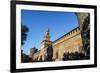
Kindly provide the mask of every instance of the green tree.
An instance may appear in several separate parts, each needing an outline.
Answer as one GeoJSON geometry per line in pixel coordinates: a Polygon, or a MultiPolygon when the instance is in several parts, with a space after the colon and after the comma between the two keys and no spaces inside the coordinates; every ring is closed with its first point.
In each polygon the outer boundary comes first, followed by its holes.
{"type": "MultiPolygon", "coordinates": [[[[27,32],[29,31],[28,27],[22,24],[21,25],[21,45],[24,45],[25,42],[27,37],[27,32]]],[[[32,61],[29,57],[29,56],[24,53],[23,54],[23,50],[21,50],[21,62],[27,62],[32,61]]]]}
{"type": "Polygon", "coordinates": [[[27,37],[27,32],[29,31],[28,27],[22,24],[21,25],[21,45],[24,45],[25,42],[27,37]]]}

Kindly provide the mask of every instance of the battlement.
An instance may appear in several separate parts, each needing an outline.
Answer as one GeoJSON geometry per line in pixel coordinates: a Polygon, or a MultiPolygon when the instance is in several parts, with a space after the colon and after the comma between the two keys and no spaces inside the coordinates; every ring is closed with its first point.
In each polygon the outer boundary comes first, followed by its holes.
{"type": "Polygon", "coordinates": [[[69,32],[59,38],[52,42],[53,43],[55,43],[65,37],[67,37],[75,33],[80,31],[80,29],[81,28],[77,27],[75,28],[69,32]]]}

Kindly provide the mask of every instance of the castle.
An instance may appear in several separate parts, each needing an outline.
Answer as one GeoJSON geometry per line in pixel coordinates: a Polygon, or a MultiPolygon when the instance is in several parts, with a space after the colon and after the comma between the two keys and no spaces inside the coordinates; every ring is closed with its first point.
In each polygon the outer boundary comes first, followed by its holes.
{"type": "MultiPolygon", "coordinates": [[[[68,33],[64,35],[56,40],[52,42],[51,40],[50,42],[50,32],[49,28],[48,31],[46,31],[44,40],[42,41],[42,45],[39,51],[35,53],[34,50],[34,48],[32,48],[30,52],[30,56],[33,60],[37,60],[37,61],[41,60],[44,61],[47,56],[47,55],[52,57],[53,60],[62,60],[64,53],[69,53],[82,52],[82,41],[80,32],[80,28],[78,27],[74,29],[68,33]]],[[[50,57],[49,58],[50,60],[50,57]]]]}
{"type": "MultiPolygon", "coordinates": [[[[84,39],[83,35],[85,34],[81,32],[83,31],[82,27],[83,29],[83,25],[88,25],[89,27],[89,23],[87,22],[89,22],[88,18],[89,20],[89,15],[90,14],[86,13],[81,14],[83,13],[78,14],[77,12],[76,16],[77,15],[79,22],[80,26],[78,27],[77,27],[71,31],[67,33],[61,37],[55,40],[56,41],[51,41],[50,38],[51,37],[50,34],[50,30],[48,29],[45,34],[44,40],[42,41],[42,45],[39,51],[37,52],[35,52],[35,48],[31,48],[30,51],[30,56],[29,54],[30,58],[31,58],[35,61],[53,61],[51,60],[55,61],[59,61],[63,60],[63,58],[64,54],[69,53],[69,54],[72,53],[76,53],[74,52],[80,53],[84,53],[82,54],[86,53],[84,49],[85,44],[83,44],[85,43],[81,40],[84,39]]],[[[89,32],[86,33],[89,34],[89,32]]],[[[88,30],[90,30],[89,28],[88,30]]],[[[87,48],[86,46],[85,48],[87,48]]],[[[90,49],[89,47],[88,49],[90,49]]]]}

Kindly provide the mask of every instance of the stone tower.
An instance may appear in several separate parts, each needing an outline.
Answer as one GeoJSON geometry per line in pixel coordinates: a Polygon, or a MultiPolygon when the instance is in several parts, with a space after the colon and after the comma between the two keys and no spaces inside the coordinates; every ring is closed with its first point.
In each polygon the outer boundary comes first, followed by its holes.
{"type": "Polygon", "coordinates": [[[35,47],[30,49],[30,53],[29,57],[32,58],[33,58],[35,53],[36,53],[36,48],[35,47]]]}
{"type": "Polygon", "coordinates": [[[46,48],[51,45],[50,36],[50,30],[48,29],[45,34],[44,39],[42,42],[42,44],[41,48],[46,48]]]}

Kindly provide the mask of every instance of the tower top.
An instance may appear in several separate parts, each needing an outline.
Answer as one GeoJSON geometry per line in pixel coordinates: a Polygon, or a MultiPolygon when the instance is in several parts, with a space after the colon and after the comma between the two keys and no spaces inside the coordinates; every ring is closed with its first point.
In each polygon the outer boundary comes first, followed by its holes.
{"type": "Polygon", "coordinates": [[[50,31],[50,29],[48,27],[47,30],[48,34],[50,31]]]}
{"type": "Polygon", "coordinates": [[[48,28],[45,35],[44,40],[50,41],[50,29],[48,28]]]}
{"type": "Polygon", "coordinates": [[[42,42],[42,47],[41,48],[47,47],[51,45],[50,36],[50,29],[48,28],[45,34],[44,39],[42,42]]]}
{"type": "Polygon", "coordinates": [[[50,37],[50,29],[48,27],[45,35],[45,36],[49,35],[50,37]]]}

